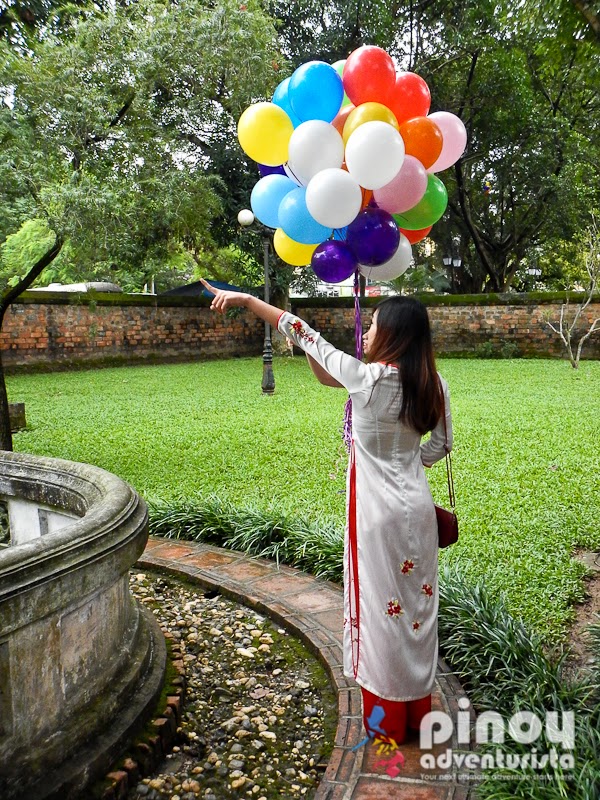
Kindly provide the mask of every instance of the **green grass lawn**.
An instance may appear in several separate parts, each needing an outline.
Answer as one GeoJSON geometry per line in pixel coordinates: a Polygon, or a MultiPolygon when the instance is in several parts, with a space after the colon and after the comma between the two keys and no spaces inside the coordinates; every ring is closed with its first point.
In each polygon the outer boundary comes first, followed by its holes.
{"type": "MultiPolygon", "coordinates": [[[[342,526],[344,513],[345,457],[339,434],[346,393],[319,385],[302,357],[275,359],[276,394],[270,397],[260,394],[261,362],[256,358],[180,365],[136,367],[9,377],[9,400],[25,403],[29,429],[15,435],[15,450],[93,463],[123,477],[147,498],[164,500],[215,494],[240,506],[254,506],[314,517],[334,517],[342,526]]],[[[571,556],[577,547],[600,549],[600,362],[584,362],[577,372],[564,362],[541,360],[440,360],[439,367],[451,387],[455,434],[454,467],[461,532],[460,542],[440,558],[457,563],[468,581],[481,577],[494,597],[504,591],[510,609],[550,641],[562,636],[571,613],[570,604],[583,598],[582,567],[571,556]]],[[[436,499],[446,504],[444,463],[428,472],[436,499]]]]}

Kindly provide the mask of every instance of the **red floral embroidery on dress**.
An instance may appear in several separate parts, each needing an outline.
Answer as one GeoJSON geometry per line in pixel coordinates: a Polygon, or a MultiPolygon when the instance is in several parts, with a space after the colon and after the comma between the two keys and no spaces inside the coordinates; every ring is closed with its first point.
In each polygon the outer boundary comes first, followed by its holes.
{"type": "Polygon", "coordinates": [[[413,631],[417,632],[420,628],[421,626],[421,622],[416,620],[412,622],[412,625],[413,631]]]}
{"type": "Polygon", "coordinates": [[[306,333],[301,321],[297,319],[292,323],[291,322],[291,327],[298,337],[304,339],[312,344],[315,340],[314,337],[306,333]]]}
{"type": "Polygon", "coordinates": [[[401,572],[404,574],[410,574],[414,568],[415,564],[414,561],[408,559],[403,562],[403,563],[401,567],[401,572]]]}
{"type": "Polygon", "coordinates": [[[405,613],[404,612],[401,606],[400,601],[396,598],[392,598],[387,605],[386,615],[390,617],[397,617],[405,613]]]}
{"type": "Polygon", "coordinates": [[[428,597],[432,597],[433,595],[433,589],[431,585],[427,583],[426,583],[422,585],[422,592],[428,597]]]}

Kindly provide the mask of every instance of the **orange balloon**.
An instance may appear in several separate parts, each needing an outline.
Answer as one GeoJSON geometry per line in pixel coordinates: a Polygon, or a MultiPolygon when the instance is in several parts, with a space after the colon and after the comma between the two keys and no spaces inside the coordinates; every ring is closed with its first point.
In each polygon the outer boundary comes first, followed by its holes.
{"type": "Polygon", "coordinates": [[[400,228],[400,232],[408,239],[411,245],[416,243],[422,240],[427,237],[431,230],[432,226],[426,227],[428,228],[417,230],[406,230],[400,228]]]}
{"type": "Polygon", "coordinates": [[[368,206],[373,196],[373,192],[372,190],[361,187],[362,199],[361,210],[368,206]]]}
{"type": "Polygon", "coordinates": [[[381,103],[373,102],[367,102],[356,106],[346,120],[343,131],[343,138],[345,145],[351,134],[361,125],[367,122],[374,121],[382,121],[392,125],[397,131],[399,127],[395,116],[389,108],[381,103]]]}
{"type": "Polygon", "coordinates": [[[350,104],[343,107],[338,113],[331,123],[342,136],[345,123],[350,113],[355,109],[354,105],[350,104]]]}
{"type": "Polygon", "coordinates": [[[416,157],[426,169],[433,165],[441,153],[443,145],[443,136],[438,126],[432,121],[425,117],[417,117],[402,124],[399,129],[401,135],[404,141],[406,154],[416,157]]]}

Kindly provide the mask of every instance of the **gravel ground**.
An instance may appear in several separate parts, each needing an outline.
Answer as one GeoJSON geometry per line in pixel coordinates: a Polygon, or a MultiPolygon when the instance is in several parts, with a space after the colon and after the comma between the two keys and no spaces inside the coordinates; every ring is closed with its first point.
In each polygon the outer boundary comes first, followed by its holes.
{"type": "Polygon", "coordinates": [[[166,636],[181,645],[187,685],[182,724],[177,744],[154,776],[145,779],[128,795],[128,799],[164,800],[227,800],[246,797],[264,800],[275,798],[312,798],[327,762],[335,736],[337,702],[323,668],[300,642],[266,617],[213,593],[203,593],[199,587],[150,573],[131,574],[132,593],[153,611],[166,636]]]}

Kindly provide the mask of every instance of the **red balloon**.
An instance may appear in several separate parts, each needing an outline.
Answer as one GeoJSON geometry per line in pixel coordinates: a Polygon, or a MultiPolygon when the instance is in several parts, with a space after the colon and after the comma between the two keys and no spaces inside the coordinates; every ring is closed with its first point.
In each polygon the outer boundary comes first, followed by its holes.
{"type": "Polygon", "coordinates": [[[349,99],[355,106],[367,102],[379,102],[384,104],[394,91],[395,81],[395,64],[387,52],[377,46],[367,45],[359,48],[351,53],[344,66],[342,77],[345,91],[349,99]]]}
{"type": "Polygon", "coordinates": [[[417,74],[410,72],[401,72],[395,76],[395,85],[385,103],[395,115],[399,125],[406,121],[415,117],[424,117],[428,114],[431,103],[431,96],[427,83],[417,74]]]}
{"type": "Polygon", "coordinates": [[[431,230],[432,226],[427,227],[427,228],[419,230],[407,230],[400,228],[400,232],[408,239],[411,245],[416,243],[422,240],[427,237],[431,230]]]}

